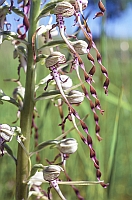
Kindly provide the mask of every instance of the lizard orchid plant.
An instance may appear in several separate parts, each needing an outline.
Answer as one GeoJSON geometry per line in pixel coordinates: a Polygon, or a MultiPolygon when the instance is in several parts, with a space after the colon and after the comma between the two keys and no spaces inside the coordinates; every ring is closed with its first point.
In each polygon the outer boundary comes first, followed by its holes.
{"type": "MultiPolygon", "coordinates": [[[[96,90],[92,83],[96,84],[94,77],[96,70],[95,59],[91,52],[93,50],[96,54],[96,59],[105,78],[103,86],[106,95],[108,93],[109,79],[107,70],[102,63],[102,57],[93,40],[92,34],[84,15],[84,11],[88,6],[88,0],[47,1],[35,0],[23,0],[11,1],[0,0],[0,45],[2,45],[6,39],[14,45],[13,58],[18,60],[18,78],[6,79],[17,83],[12,93],[13,98],[4,93],[2,89],[0,91],[0,104],[6,101],[16,106],[18,110],[17,115],[17,120],[13,123],[20,122],[20,126],[11,126],[1,122],[0,127],[0,151],[1,159],[6,153],[14,159],[16,166],[16,200],[25,200],[34,195],[38,198],[45,199],[54,199],[51,189],[54,189],[62,200],[66,200],[58,184],[68,185],[72,187],[78,199],[83,200],[79,190],[75,187],[78,185],[92,185],[99,184],[106,189],[108,184],[101,180],[101,174],[99,162],[96,155],[92,138],[88,126],[85,121],[85,117],[82,119],[77,107],[81,108],[85,99],[88,100],[88,104],[92,111],[95,124],[95,130],[98,141],[102,139],[100,135],[99,117],[96,110],[103,114],[100,101],[96,90]],[[78,143],[75,138],[66,137],[71,129],[75,129],[84,145],[88,147],[89,156],[93,162],[96,172],[97,181],[72,181],[72,177],[67,174],[67,163],[72,154],[79,150],[78,143]],[[52,138],[51,140],[38,142],[39,135],[42,134],[36,123],[36,117],[40,117],[36,107],[40,100],[44,101],[48,99],[58,108],[61,120],[60,125],[60,133],[57,138],[52,138]],[[78,39],[76,34],[71,36],[67,35],[69,26],[65,23],[65,18],[73,20],[73,25],[78,27],[84,36],[84,40],[78,39]],[[55,147],[58,151],[58,155],[54,155],[54,161],[45,158],[41,163],[41,158],[38,156],[40,151],[46,151],[45,147],[50,147],[52,151],[55,147]],[[12,30],[12,24],[8,21],[13,12],[21,19],[15,33],[12,30]],[[46,73],[42,79],[37,83],[36,78],[39,62],[45,69],[46,73]],[[15,135],[18,143],[17,158],[13,155],[13,153],[9,145],[15,135]],[[35,133],[35,145],[34,150],[30,151],[31,142],[30,138],[33,129],[35,133]],[[21,82],[21,69],[24,69],[25,81],[25,86],[21,82]],[[92,68],[88,71],[83,58],[87,58],[90,67],[92,63],[92,68]],[[74,85],[74,81],[71,77],[75,70],[78,85],[74,85]],[[67,132],[66,129],[68,119],[71,124],[71,127],[67,132]],[[42,184],[49,184],[47,191],[43,190],[42,184]],[[36,155],[36,164],[32,163],[31,157],[36,155]],[[65,176],[67,181],[63,181],[60,175],[60,171],[65,176]],[[44,17],[47,21],[47,24],[42,24],[44,17]],[[64,106],[67,108],[68,114],[65,114],[64,106]],[[53,19],[57,19],[55,23],[51,23],[53,19]],[[40,95],[39,92],[43,86],[43,90],[40,95]],[[82,131],[78,128],[81,124],[82,131]],[[60,157],[62,162],[57,162],[60,157]],[[39,45],[44,39],[43,45],[39,45]],[[47,19],[50,17],[49,22],[47,19]]],[[[98,6],[100,10],[93,18],[104,16],[105,8],[101,0],[99,0],[98,6]]]]}

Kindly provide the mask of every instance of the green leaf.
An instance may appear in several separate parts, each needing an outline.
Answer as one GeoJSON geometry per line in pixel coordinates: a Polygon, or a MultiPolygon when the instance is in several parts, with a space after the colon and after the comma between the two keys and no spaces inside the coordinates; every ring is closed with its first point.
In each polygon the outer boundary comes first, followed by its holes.
{"type": "Polygon", "coordinates": [[[48,47],[46,46],[50,47],[53,47],[58,46],[62,44],[65,44],[64,40],[57,40],[55,41],[51,41],[45,44],[38,49],[38,51],[42,49],[43,48],[48,47]]]}
{"type": "Polygon", "coordinates": [[[1,16],[4,15],[5,16],[9,13],[11,13],[9,7],[10,9],[10,7],[6,5],[4,6],[0,6],[0,12],[1,16]]]}
{"type": "Polygon", "coordinates": [[[48,16],[50,14],[54,14],[54,9],[57,3],[62,1],[64,0],[58,0],[56,1],[51,1],[45,5],[43,9],[41,11],[39,15],[37,20],[38,20],[43,17],[46,16],[48,16]]]}
{"type": "Polygon", "coordinates": [[[4,0],[0,0],[0,6],[6,1],[4,0]]]}
{"type": "Polygon", "coordinates": [[[37,20],[41,19],[42,17],[47,16],[54,11],[51,11],[55,8],[56,4],[56,2],[50,2],[52,3],[47,3],[41,11],[39,15],[37,20]]]}
{"type": "Polygon", "coordinates": [[[22,17],[24,17],[24,12],[20,10],[14,6],[10,9],[14,12],[14,13],[22,17]]]}
{"type": "MultiPolygon", "coordinates": [[[[109,163],[107,170],[108,181],[111,182],[111,178],[112,176],[115,163],[115,155],[117,147],[118,135],[119,131],[118,130],[119,124],[120,112],[122,100],[123,90],[121,90],[120,95],[118,98],[118,102],[117,106],[118,105],[116,110],[115,121],[113,129],[112,138],[110,152],[108,163],[109,163]]],[[[109,188],[108,190],[110,190],[109,188]]]]}
{"type": "Polygon", "coordinates": [[[60,96],[61,95],[59,90],[52,90],[54,91],[45,92],[43,93],[35,99],[35,101],[42,100],[55,98],[60,96]]]}
{"type": "Polygon", "coordinates": [[[50,141],[43,142],[38,145],[34,150],[34,151],[30,153],[30,157],[31,156],[35,153],[40,151],[49,146],[58,144],[58,141],[56,140],[48,140],[50,141]]]}
{"type": "Polygon", "coordinates": [[[19,107],[19,104],[15,101],[16,100],[6,95],[3,91],[3,90],[0,89],[0,101],[6,101],[13,104],[18,107],[19,107]]]}
{"type": "Polygon", "coordinates": [[[17,0],[17,2],[18,4],[22,2],[24,0],[17,0]]]}
{"type": "Polygon", "coordinates": [[[17,164],[17,160],[13,154],[13,152],[9,146],[5,143],[4,142],[4,147],[9,155],[12,157],[15,162],[15,164],[17,164]]]}
{"type": "Polygon", "coordinates": [[[20,10],[14,6],[13,5],[10,11],[10,6],[6,5],[2,7],[0,7],[0,12],[4,11],[4,14],[12,13],[10,12],[12,11],[18,15],[22,17],[24,17],[24,15],[23,11],[20,10]]]}
{"type": "Polygon", "coordinates": [[[38,62],[46,58],[47,56],[43,54],[39,54],[36,58],[36,62],[38,62]]]}
{"type": "Polygon", "coordinates": [[[44,166],[41,164],[36,164],[32,167],[31,171],[30,176],[29,178],[33,176],[38,170],[43,169],[44,169],[44,166]]]}
{"type": "Polygon", "coordinates": [[[14,33],[16,32],[6,31],[2,31],[1,33],[0,31],[0,35],[4,35],[4,37],[5,35],[4,40],[10,40],[8,41],[12,40],[10,41],[14,40],[14,39],[23,43],[26,45],[28,45],[28,42],[24,39],[20,39],[18,34],[14,33]]]}
{"type": "MultiPolygon", "coordinates": [[[[43,93],[35,99],[36,103],[38,100],[43,100],[56,98],[56,99],[60,97],[61,95],[60,91],[58,90],[50,90],[52,91],[45,92],[43,93]]],[[[75,85],[70,88],[66,89],[65,91],[66,93],[70,92],[70,91],[75,89],[79,87],[79,85],[80,87],[82,83],[75,85]]],[[[46,78],[42,79],[38,85],[36,85],[36,91],[39,87],[39,86],[44,84],[48,81],[47,80],[48,75],[46,78]]]]}

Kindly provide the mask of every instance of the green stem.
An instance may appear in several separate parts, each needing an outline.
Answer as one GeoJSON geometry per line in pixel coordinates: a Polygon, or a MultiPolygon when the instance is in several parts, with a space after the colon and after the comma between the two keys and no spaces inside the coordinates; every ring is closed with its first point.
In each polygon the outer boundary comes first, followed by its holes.
{"type": "MultiPolygon", "coordinates": [[[[32,123],[32,119],[34,107],[34,101],[35,81],[35,67],[34,60],[33,58],[34,54],[32,46],[32,38],[37,28],[37,22],[36,20],[40,10],[40,0],[31,0],[31,3],[29,21],[30,25],[28,35],[28,42],[29,44],[27,48],[27,69],[26,78],[25,91],[25,95],[23,107],[21,114],[20,125],[22,132],[23,136],[27,139],[24,141],[24,145],[28,153],[29,152],[30,142],[31,127],[32,123]]],[[[29,159],[27,155],[19,143],[18,145],[17,161],[16,174],[16,200],[26,200],[28,195],[28,188],[26,184],[24,183],[28,177],[30,173],[29,166],[29,159]]]]}

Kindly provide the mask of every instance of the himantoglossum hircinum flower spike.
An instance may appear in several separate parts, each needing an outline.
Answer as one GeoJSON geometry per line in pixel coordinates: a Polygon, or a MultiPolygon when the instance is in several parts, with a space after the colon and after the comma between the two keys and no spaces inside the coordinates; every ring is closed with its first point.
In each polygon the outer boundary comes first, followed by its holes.
{"type": "MultiPolygon", "coordinates": [[[[88,45],[84,40],[84,42],[80,41],[74,42],[73,43],[69,41],[66,37],[64,32],[65,30],[63,17],[69,17],[73,15],[75,11],[73,6],[68,2],[60,2],[59,4],[58,2],[54,10],[54,14],[56,14],[56,18],[57,24],[59,28],[61,36],[68,46],[73,56],[74,61],[73,59],[74,69],[76,70],[77,74],[78,77],[82,85],[83,85],[83,83],[80,77],[79,72],[79,66],[81,67],[84,73],[85,81],[91,85],[92,79],[87,73],[85,69],[84,63],[83,62],[80,56],[81,55],[87,53],[88,45]],[[75,45],[75,49],[74,47],[75,45]]],[[[92,91],[92,96],[96,96],[95,90],[93,88],[92,91]],[[94,90],[94,94],[93,92],[94,90]]],[[[89,99],[88,95],[88,91],[87,94],[87,96],[89,99]]],[[[86,90],[83,86],[84,90],[85,89],[86,92],[86,90]]],[[[92,88],[94,87],[92,86],[91,86],[92,88]]]]}
{"type": "MultiPolygon", "coordinates": [[[[79,66],[81,67],[84,73],[85,79],[85,81],[91,84],[92,80],[90,76],[86,72],[84,64],[80,56],[82,54],[88,53],[87,52],[87,48],[88,46],[86,42],[82,42],[80,41],[75,44],[74,42],[72,46],[72,44],[66,37],[64,31],[65,30],[64,26],[64,22],[63,17],[69,17],[73,15],[75,11],[73,6],[68,2],[60,2],[59,4],[58,2],[54,10],[54,14],[56,14],[56,18],[57,24],[59,28],[61,36],[68,46],[74,58],[73,59],[74,69],[76,70],[77,74],[78,77],[80,81],[83,86],[82,85],[83,90],[85,90],[86,97],[89,98],[88,92],[87,92],[85,87],[84,86],[79,74],[79,66]],[[73,45],[75,45],[75,49],[74,47],[73,45]],[[80,47],[77,47],[78,46],[80,47]]],[[[95,91],[96,90],[92,90],[92,96],[96,97],[95,96],[95,91]],[[94,95],[93,92],[94,91],[94,95]]],[[[94,87],[92,86],[91,86],[92,88],[94,87]]]]}
{"type": "MultiPolygon", "coordinates": [[[[81,58],[78,53],[74,48],[68,39],[66,38],[65,33],[64,19],[62,18],[66,17],[67,18],[73,16],[75,12],[74,7],[68,2],[62,1],[64,2],[61,2],[57,3],[54,10],[54,14],[56,15],[57,26],[59,27],[60,34],[63,40],[64,40],[73,56],[74,60],[73,62],[75,62],[76,64],[77,60],[80,67],[81,67],[84,72],[85,79],[88,83],[91,79],[87,73],[85,69],[84,64],[81,58]]],[[[76,68],[75,70],[77,70],[76,68]]]]}
{"type": "MultiPolygon", "coordinates": [[[[90,78],[89,76],[85,70],[84,64],[80,56],[81,55],[87,53],[88,53],[88,44],[85,42],[80,41],[74,42],[72,45],[71,43],[66,37],[64,33],[65,29],[64,24],[63,17],[69,17],[73,15],[75,11],[73,6],[70,3],[66,2],[60,2],[59,4],[58,2],[54,10],[54,14],[56,14],[57,20],[57,24],[59,27],[60,33],[62,37],[68,46],[70,50],[70,51],[73,55],[74,59],[73,64],[74,62],[74,67],[77,73],[77,75],[82,85],[82,88],[85,95],[88,99],[90,103],[90,106],[94,114],[94,118],[96,125],[96,134],[98,139],[101,140],[101,138],[99,135],[100,128],[98,124],[99,119],[95,111],[95,107],[101,111],[102,114],[103,112],[100,107],[100,103],[97,97],[96,91],[92,85],[91,84],[92,80],[90,75],[90,78]],[[83,69],[86,82],[88,82],[90,86],[90,91],[91,95],[95,98],[95,106],[89,96],[88,92],[87,92],[86,88],[82,82],[82,81],[79,74],[79,65],[83,69]]],[[[54,66],[54,72],[56,72],[51,74],[55,76],[53,77],[58,79],[56,79],[57,87],[59,83],[59,88],[63,97],[70,108],[70,112],[72,110],[73,115],[80,120],[80,119],[79,115],[74,111],[76,110],[71,109],[71,106],[69,105],[69,101],[67,101],[67,98],[66,98],[61,86],[60,87],[60,82],[59,77],[57,77],[57,70],[54,66]]],[[[82,121],[81,124],[84,130],[86,126],[83,126],[83,125],[82,121]]],[[[83,26],[82,28],[84,29],[83,26]]],[[[53,71],[53,68],[52,69],[53,71]]]]}

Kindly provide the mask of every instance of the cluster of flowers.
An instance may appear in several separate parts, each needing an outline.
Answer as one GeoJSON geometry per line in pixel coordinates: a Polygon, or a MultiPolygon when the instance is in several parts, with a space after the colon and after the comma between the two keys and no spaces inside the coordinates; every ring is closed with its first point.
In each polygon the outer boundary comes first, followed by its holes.
{"type": "MultiPolygon", "coordinates": [[[[50,55],[46,57],[45,61],[45,65],[50,71],[50,75],[46,78],[47,83],[45,89],[47,90],[49,82],[53,79],[61,95],[61,99],[62,100],[58,99],[58,106],[61,106],[64,101],[68,107],[69,111],[68,115],[62,121],[62,132],[67,119],[69,119],[73,122],[74,126],[78,133],[82,141],[89,147],[90,151],[90,157],[93,161],[96,169],[96,174],[98,181],[100,181],[101,174],[99,166],[99,161],[97,160],[95,151],[92,145],[92,139],[88,131],[88,128],[84,121],[82,120],[77,112],[73,107],[73,104],[80,105],[83,101],[85,96],[89,100],[90,106],[94,114],[94,118],[96,126],[96,134],[99,141],[102,139],[99,134],[100,128],[98,123],[99,119],[96,113],[96,109],[103,113],[103,111],[101,108],[99,99],[98,99],[96,91],[92,84],[93,80],[93,76],[95,72],[95,63],[94,59],[90,53],[90,49],[94,48],[97,54],[97,60],[101,68],[102,72],[106,78],[104,85],[105,92],[107,95],[108,84],[109,86],[109,80],[107,71],[102,64],[101,60],[101,56],[94,42],[93,41],[91,32],[83,15],[83,10],[87,7],[88,1],[64,1],[57,3],[54,9],[54,13],[56,16],[56,24],[52,25],[47,31],[47,36],[46,43],[51,37],[51,31],[57,27],[59,28],[59,32],[63,40],[66,44],[72,56],[71,67],[70,73],[74,69],[80,82],[83,92],[76,90],[72,89],[72,81],[70,77],[66,75],[64,71],[62,70],[63,66],[67,61],[65,55],[58,51],[54,51],[53,48],[50,48],[50,55]],[[67,38],[65,33],[66,29],[64,23],[64,19],[72,16],[76,17],[75,23],[79,25],[85,36],[88,41],[88,43],[82,40],[78,40],[76,37],[76,41],[71,41],[67,38]],[[93,66],[91,70],[87,74],[84,63],[81,56],[87,53],[87,59],[91,62],[93,66]],[[79,73],[79,68],[81,68],[84,74],[84,78],[90,88],[90,94],[95,98],[95,104],[93,103],[81,77],[79,73]],[[87,137],[85,138],[76,125],[75,118],[78,119],[85,133],[86,133],[87,137]],[[85,23],[82,26],[81,17],[85,23]]],[[[56,189],[57,187],[55,177],[55,175],[59,175],[60,171],[64,171],[59,166],[51,165],[44,169],[43,173],[44,179],[50,181],[50,186],[56,189]]],[[[99,6],[102,12],[97,13],[95,17],[103,15],[104,9],[103,5],[101,1],[99,1],[99,6]]],[[[103,182],[99,183],[104,187],[108,185],[103,182]]],[[[62,111],[60,111],[60,116],[63,116],[62,111]]],[[[64,199],[60,193],[58,192],[62,199],[64,199]]],[[[52,161],[48,163],[53,164],[52,161]]]]}
{"type": "MultiPolygon", "coordinates": [[[[91,108],[94,114],[94,118],[96,125],[95,130],[96,128],[96,134],[99,141],[102,139],[99,134],[100,128],[98,122],[99,119],[96,113],[96,109],[103,113],[103,111],[101,108],[99,99],[98,99],[96,91],[92,84],[93,80],[93,76],[95,72],[95,68],[94,59],[90,53],[91,48],[94,48],[97,54],[97,60],[101,67],[102,72],[106,78],[104,85],[105,93],[107,93],[107,89],[109,84],[109,80],[107,71],[102,64],[101,60],[101,56],[93,41],[91,32],[83,15],[83,9],[87,8],[88,1],[73,1],[67,2],[66,0],[56,4],[54,11],[56,18],[57,24],[52,27],[58,26],[60,34],[62,38],[67,45],[70,52],[72,56],[72,62],[71,71],[75,70],[83,91],[83,93],[78,91],[72,90],[67,94],[65,94],[65,89],[62,85],[67,82],[70,88],[71,86],[71,81],[69,81],[69,77],[64,78],[67,75],[61,75],[61,69],[60,65],[65,63],[66,61],[65,55],[60,52],[51,50],[50,55],[46,59],[45,64],[47,68],[51,71],[51,77],[48,82],[52,79],[55,81],[64,101],[67,105],[69,109],[69,114],[64,120],[62,124],[65,123],[67,118],[71,118],[81,138],[85,144],[89,147],[90,151],[90,156],[94,163],[94,165],[97,171],[97,179],[100,180],[101,174],[99,167],[99,163],[96,157],[95,151],[92,146],[92,139],[88,131],[88,127],[87,126],[76,111],[71,105],[75,103],[80,104],[83,100],[85,96],[89,100],[91,108]],[[88,41],[88,45],[86,41],[78,40],[71,42],[65,35],[64,18],[72,17],[70,16],[76,16],[76,23],[79,25],[85,36],[88,41]],[[92,96],[93,96],[95,100],[95,105],[92,101],[85,86],[84,85],[79,73],[79,68],[83,69],[85,80],[88,84],[90,88],[90,92],[92,96]],[[86,53],[88,58],[93,65],[92,69],[87,73],[85,68],[84,63],[80,55],[82,55],[86,53]],[[74,118],[76,118],[79,120],[82,127],[87,136],[87,139],[83,136],[76,126],[74,118]],[[81,17],[83,18],[84,23],[82,26],[81,17]]],[[[99,1],[99,7],[101,11],[102,14],[105,10],[101,1],[99,1]]],[[[100,14],[96,14],[97,17],[100,14]]],[[[45,89],[47,89],[47,85],[45,89]]]]}
{"type": "MultiPolygon", "coordinates": [[[[88,0],[70,0],[66,1],[57,2],[53,11],[56,18],[56,24],[46,26],[48,27],[40,26],[36,31],[32,39],[32,48],[34,52],[34,63],[38,62],[40,58],[45,58],[45,67],[49,69],[50,73],[47,77],[43,83],[46,83],[45,90],[47,90],[50,82],[52,79],[54,81],[58,90],[60,95],[58,99],[58,107],[61,107],[62,103],[66,104],[68,108],[68,115],[64,118],[62,117],[62,121],[61,126],[64,134],[64,127],[67,119],[73,122],[74,127],[77,131],[81,139],[85,145],[87,145],[90,151],[90,157],[93,161],[96,171],[97,181],[104,187],[108,187],[105,183],[100,181],[101,175],[100,169],[99,162],[96,156],[95,150],[93,148],[92,139],[89,133],[88,128],[84,121],[80,117],[77,111],[73,107],[73,105],[80,105],[83,101],[85,97],[88,99],[90,107],[93,113],[94,117],[95,125],[95,129],[96,135],[99,141],[102,139],[99,134],[100,130],[99,122],[99,118],[96,112],[98,109],[102,115],[103,113],[99,100],[95,89],[92,84],[94,81],[93,76],[96,70],[95,61],[94,57],[91,54],[91,49],[95,49],[97,61],[105,78],[105,81],[103,85],[106,95],[108,91],[109,80],[107,71],[105,67],[103,66],[101,56],[92,38],[92,34],[84,16],[83,11],[88,5],[88,0]],[[73,84],[71,79],[63,70],[63,65],[67,63],[66,57],[56,47],[57,51],[50,47],[50,55],[43,55],[40,47],[37,52],[35,49],[35,38],[38,33],[39,36],[42,32],[45,37],[45,42],[47,43],[52,40],[52,36],[56,33],[56,28],[58,28],[61,37],[63,41],[66,45],[72,57],[70,64],[71,66],[70,73],[75,70],[79,81],[79,85],[82,87],[82,92],[74,89],[73,84]],[[71,41],[66,35],[65,18],[68,18],[72,16],[76,17],[75,18],[74,25],[79,26],[84,35],[86,40],[79,40],[75,36],[76,41],[71,41]],[[92,68],[87,72],[83,61],[81,55],[83,55],[86,54],[88,59],[92,65],[92,68]],[[75,119],[79,120],[82,128],[86,135],[86,138],[78,128],[77,124],[75,119]],[[80,75],[80,68],[85,76],[83,81],[80,75]],[[84,83],[84,82],[89,86],[90,95],[84,83]],[[94,103],[92,99],[94,99],[94,103]]],[[[59,188],[58,183],[58,178],[61,171],[64,171],[66,176],[69,181],[70,179],[66,173],[65,168],[65,161],[68,155],[74,153],[77,149],[78,144],[75,139],[71,138],[66,138],[66,139],[47,142],[48,145],[52,143],[58,148],[60,152],[63,159],[62,164],[63,168],[58,165],[53,165],[54,163],[48,161],[50,165],[48,166],[42,166],[44,172],[40,171],[42,180],[38,183],[36,180],[39,175],[38,171],[30,177],[28,183],[32,189],[36,192],[40,192],[36,186],[40,186],[44,180],[49,182],[50,186],[48,192],[48,199],[50,199],[50,189],[53,187],[58,193],[61,199],[65,200],[65,198],[62,194],[59,188]]],[[[3,155],[4,144],[11,141],[12,138],[16,129],[6,124],[2,124],[0,127],[0,149],[3,155]]],[[[20,80],[20,69],[22,66],[26,74],[27,68],[27,54],[26,50],[23,46],[19,46],[19,41],[15,42],[14,58],[18,57],[20,62],[19,66],[18,75],[20,80]]],[[[19,36],[17,39],[22,40],[26,43],[25,38],[29,27],[28,20],[28,13],[30,9],[30,1],[27,1],[27,4],[24,6],[23,25],[19,27],[17,32],[19,36]],[[25,30],[23,35],[20,30],[23,26],[25,30]]],[[[19,104],[19,112],[23,105],[24,94],[25,92],[24,88],[19,87],[14,90],[13,94],[15,100],[18,100],[19,104]]],[[[94,18],[104,15],[105,8],[100,0],[98,4],[100,11],[95,16],[94,18]]],[[[0,26],[0,32],[2,32],[6,14],[4,12],[0,14],[1,21],[0,26]]],[[[78,198],[83,199],[78,195],[80,195],[76,188],[73,185],[73,188],[77,194],[78,198]]],[[[37,102],[45,95],[44,94],[34,100],[37,102]]],[[[4,36],[0,36],[0,42],[1,44],[4,36]]],[[[60,109],[60,116],[63,116],[62,111],[60,109]]],[[[22,146],[24,149],[23,143],[19,140],[22,146]]],[[[36,86],[36,92],[39,86],[36,86]]],[[[11,6],[10,9],[14,9],[11,6]]]]}

